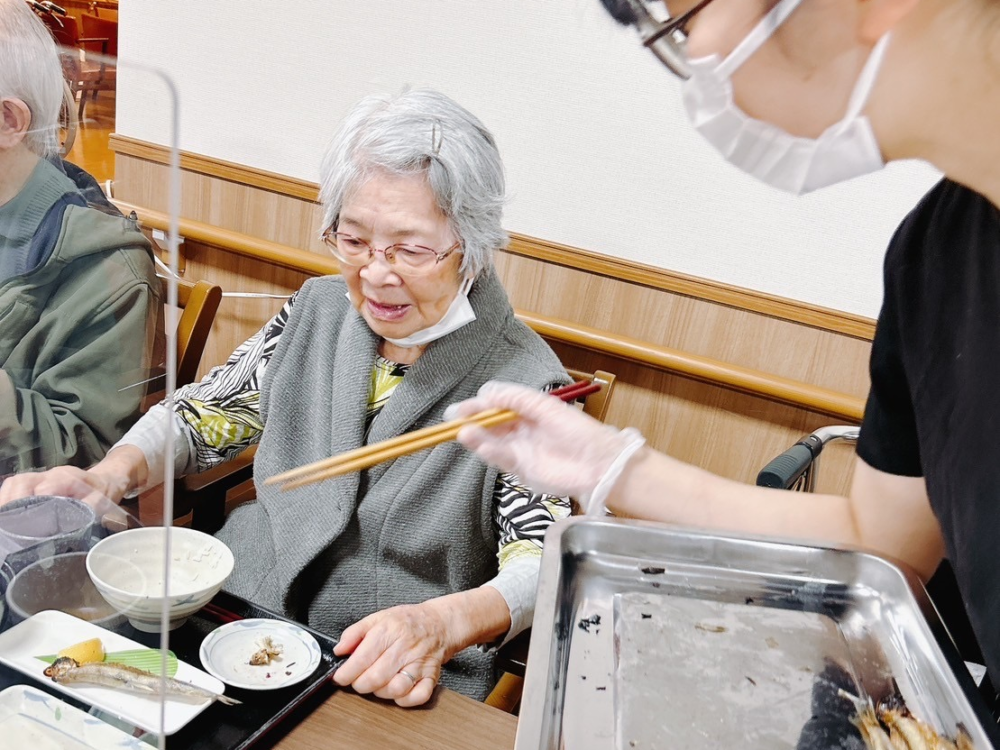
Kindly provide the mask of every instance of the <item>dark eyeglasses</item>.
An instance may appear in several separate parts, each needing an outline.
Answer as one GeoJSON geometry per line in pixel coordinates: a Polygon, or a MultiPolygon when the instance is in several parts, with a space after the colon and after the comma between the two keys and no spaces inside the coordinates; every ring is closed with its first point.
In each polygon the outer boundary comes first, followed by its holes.
{"type": "Polygon", "coordinates": [[[681,15],[661,21],[654,18],[650,13],[643,0],[625,0],[631,9],[635,18],[633,24],[639,33],[644,46],[651,50],[656,56],[673,74],[682,79],[689,79],[691,74],[686,50],[687,34],[686,26],[694,16],[712,2],[712,0],[702,0],[681,15]]]}

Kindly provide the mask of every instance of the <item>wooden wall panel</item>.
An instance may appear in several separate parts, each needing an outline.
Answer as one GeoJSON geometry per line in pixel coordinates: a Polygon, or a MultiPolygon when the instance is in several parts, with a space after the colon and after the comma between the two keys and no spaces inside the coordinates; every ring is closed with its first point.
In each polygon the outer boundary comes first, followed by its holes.
{"type": "MultiPolygon", "coordinates": [[[[520,252],[499,253],[496,266],[516,308],[540,313],[863,397],[868,388],[867,363],[871,343],[862,335],[844,333],[701,298],[527,256],[520,252]]],[[[830,417],[670,374],[648,367],[565,345],[553,346],[568,366],[588,370],[601,368],[617,373],[618,382],[607,421],[640,428],[654,447],[725,476],[749,482],[767,461],[803,435],[832,421],[830,417]]],[[[181,216],[314,252],[326,252],[317,238],[320,210],[313,201],[192,171],[183,172],[181,216]]],[[[188,242],[186,278],[208,278],[229,291],[256,291],[287,294],[300,286],[306,275],[188,242]]],[[[203,361],[203,368],[222,362],[234,348],[280,308],[281,300],[236,300],[226,298],[203,361]]],[[[157,162],[118,153],[114,196],[122,200],[161,211],[166,209],[166,168],[157,162]]],[[[836,446],[825,452],[817,489],[845,492],[850,476],[852,449],[836,446]]],[[[847,330],[866,330],[863,322],[847,330]]]]}
{"type": "MultiPolygon", "coordinates": [[[[325,247],[319,237],[322,214],[318,205],[314,202],[207,176],[194,172],[181,170],[181,216],[306,250],[325,253],[325,247]]],[[[130,203],[167,212],[169,191],[168,168],[156,162],[117,154],[113,195],[130,203]]]]}
{"type": "Polygon", "coordinates": [[[570,321],[825,387],[861,397],[868,393],[867,360],[870,350],[870,342],[735,308],[625,282],[502,252],[496,262],[514,307],[570,321]]]}

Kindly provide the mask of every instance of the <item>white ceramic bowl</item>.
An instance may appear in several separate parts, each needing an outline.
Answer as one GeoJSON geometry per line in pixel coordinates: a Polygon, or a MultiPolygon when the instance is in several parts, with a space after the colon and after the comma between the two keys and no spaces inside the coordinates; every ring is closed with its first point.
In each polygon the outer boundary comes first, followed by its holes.
{"type": "Polygon", "coordinates": [[[161,628],[161,613],[164,605],[169,606],[169,629],[173,630],[212,599],[232,573],[234,560],[231,550],[219,540],[208,534],[182,527],[171,527],[171,550],[169,570],[169,601],[163,595],[165,530],[161,526],[128,530],[111,535],[91,549],[87,558],[87,570],[98,591],[115,609],[125,615],[136,629],[146,632],[159,632],[161,628]]]}

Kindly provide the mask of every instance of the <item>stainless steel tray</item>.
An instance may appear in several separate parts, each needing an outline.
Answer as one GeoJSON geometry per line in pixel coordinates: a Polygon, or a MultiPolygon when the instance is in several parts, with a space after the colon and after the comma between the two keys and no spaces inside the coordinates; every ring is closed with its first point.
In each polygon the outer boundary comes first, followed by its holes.
{"type": "Polygon", "coordinates": [[[865,553],[707,534],[640,522],[578,518],[553,527],[546,539],[516,749],[624,750],[662,748],[864,748],[850,720],[855,708],[840,690],[877,702],[898,689],[910,710],[945,736],[954,737],[961,724],[979,750],[990,749],[995,730],[975,692],[975,687],[916,578],[885,559],[865,553]]]}

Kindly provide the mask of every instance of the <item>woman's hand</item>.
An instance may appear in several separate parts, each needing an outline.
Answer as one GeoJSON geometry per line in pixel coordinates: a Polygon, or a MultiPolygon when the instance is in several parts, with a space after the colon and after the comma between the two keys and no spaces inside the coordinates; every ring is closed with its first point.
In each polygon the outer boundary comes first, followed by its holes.
{"type": "Polygon", "coordinates": [[[582,501],[593,491],[616,458],[632,439],[612,427],[604,425],[559,399],[527,387],[510,383],[488,382],[480,388],[478,396],[450,407],[448,418],[465,417],[490,408],[508,409],[517,412],[521,418],[489,429],[473,426],[464,427],[458,434],[458,440],[488,463],[515,474],[527,485],[536,490],[558,495],[570,495],[582,501]]]}
{"type": "Polygon", "coordinates": [[[100,462],[87,471],[75,467],[63,466],[40,472],[27,472],[9,477],[0,484],[0,506],[20,498],[36,495],[55,495],[75,498],[84,501],[100,512],[105,512],[118,503],[131,488],[141,486],[145,479],[146,462],[142,452],[133,446],[127,445],[113,450],[100,462]]]}
{"type": "Polygon", "coordinates": [[[334,675],[334,681],[343,686],[351,685],[358,693],[373,693],[380,698],[393,700],[402,707],[418,706],[429,700],[439,679],[442,666],[460,649],[450,638],[448,619],[432,599],[421,604],[398,606],[372,614],[346,629],[334,651],[337,656],[352,654],[334,675]]]}
{"type": "Polygon", "coordinates": [[[418,706],[429,700],[440,678],[442,666],[458,652],[474,644],[491,642],[507,633],[510,627],[510,612],[501,594],[488,584],[475,589],[432,599],[420,604],[399,606],[375,613],[347,628],[334,650],[336,656],[351,655],[332,677],[341,686],[351,685],[358,693],[372,693],[380,698],[391,700],[404,707],[418,706]]]}

